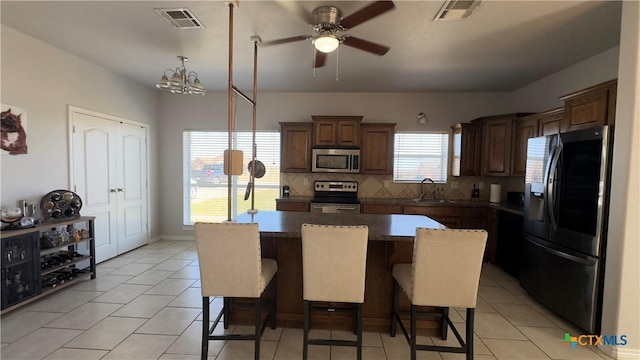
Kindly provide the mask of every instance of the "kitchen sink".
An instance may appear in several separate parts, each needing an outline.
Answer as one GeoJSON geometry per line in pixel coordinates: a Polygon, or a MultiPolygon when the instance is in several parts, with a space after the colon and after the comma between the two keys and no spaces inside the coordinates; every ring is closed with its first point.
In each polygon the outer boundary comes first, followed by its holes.
{"type": "Polygon", "coordinates": [[[416,198],[412,200],[415,202],[429,204],[454,204],[457,202],[453,200],[449,200],[443,199],[437,200],[429,199],[416,198]]]}

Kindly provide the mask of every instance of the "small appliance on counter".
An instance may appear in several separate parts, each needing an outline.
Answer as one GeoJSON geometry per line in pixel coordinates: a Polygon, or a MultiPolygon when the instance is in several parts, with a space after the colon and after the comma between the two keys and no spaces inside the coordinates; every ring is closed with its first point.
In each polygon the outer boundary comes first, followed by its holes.
{"type": "Polygon", "coordinates": [[[282,197],[284,198],[288,198],[290,195],[290,187],[288,185],[284,185],[282,188],[282,197]]]}

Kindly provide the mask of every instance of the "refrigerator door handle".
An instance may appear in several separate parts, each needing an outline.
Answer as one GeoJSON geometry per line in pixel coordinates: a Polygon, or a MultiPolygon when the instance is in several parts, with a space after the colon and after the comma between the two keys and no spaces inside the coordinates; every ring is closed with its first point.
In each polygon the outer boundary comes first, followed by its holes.
{"type": "Polygon", "coordinates": [[[562,152],[562,147],[558,144],[554,151],[550,165],[547,170],[546,192],[545,193],[547,197],[545,200],[545,202],[547,209],[548,218],[548,222],[552,231],[555,231],[557,228],[557,224],[555,212],[556,192],[557,171],[558,162],[562,152]]]}
{"type": "Polygon", "coordinates": [[[534,245],[538,247],[542,250],[546,252],[565,259],[585,265],[590,266],[594,265],[596,261],[591,261],[591,260],[576,256],[551,248],[530,239],[527,236],[526,239],[529,243],[534,245]]]}

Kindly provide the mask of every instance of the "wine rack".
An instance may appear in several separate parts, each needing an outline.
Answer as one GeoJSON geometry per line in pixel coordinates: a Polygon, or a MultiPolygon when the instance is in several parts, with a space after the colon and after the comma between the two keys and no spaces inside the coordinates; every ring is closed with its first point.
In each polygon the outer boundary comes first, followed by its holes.
{"type": "Polygon", "coordinates": [[[0,285],[2,292],[2,307],[1,314],[5,313],[83,280],[96,279],[94,228],[94,217],[77,217],[72,219],[46,221],[33,228],[7,231],[2,231],[2,281],[0,285]],[[63,229],[64,233],[62,237],[56,229],[63,229]],[[53,233],[58,237],[52,238],[53,233]]]}

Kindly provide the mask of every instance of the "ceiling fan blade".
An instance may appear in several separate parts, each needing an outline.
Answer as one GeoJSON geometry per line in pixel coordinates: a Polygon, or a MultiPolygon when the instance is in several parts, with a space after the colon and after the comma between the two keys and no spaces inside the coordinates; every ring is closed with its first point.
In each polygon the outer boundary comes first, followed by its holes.
{"type": "Polygon", "coordinates": [[[326,62],[327,54],[316,50],[315,53],[315,68],[324,67],[326,62]]]}
{"type": "Polygon", "coordinates": [[[268,41],[264,41],[259,44],[261,46],[270,46],[288,43],[309,39],[311,37],[308,35],[300,35],[298,36],[290,37],[268,41]]]}
{"type": "Polygon", "coordinates": [[[346,29],[350,29],[375,17],[395,8],[394,2],[390,1],[377,1],[356,12],[343,19],[339,24],[346,29]]]}
{"type": "Polygon", "coordinates": [[[344,45],[375,54],[381,56],[386,54],[390,49],[389,47],[385,46],[355,37],[349,36],[344,38],[343,43],[344,45]]]}
{"type": "Polygon", "coordinates": [[[311,25],[315,25],[316,23],[315,19],[312,14],[302,7],[298,1],[284,0],[276,0],[279,5],[284,8],[288,11],[297,15],[307,23],[311,25]]]}

